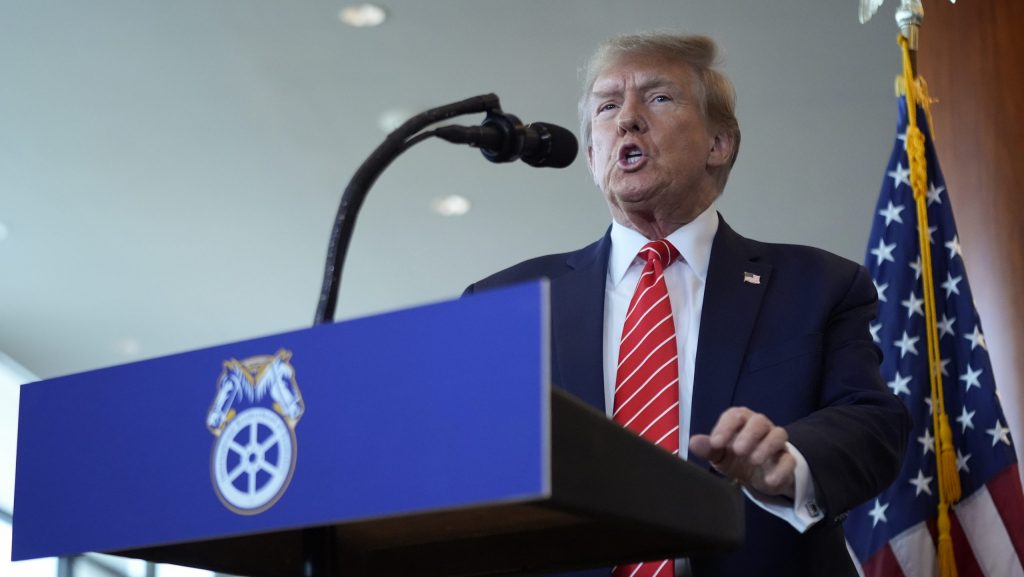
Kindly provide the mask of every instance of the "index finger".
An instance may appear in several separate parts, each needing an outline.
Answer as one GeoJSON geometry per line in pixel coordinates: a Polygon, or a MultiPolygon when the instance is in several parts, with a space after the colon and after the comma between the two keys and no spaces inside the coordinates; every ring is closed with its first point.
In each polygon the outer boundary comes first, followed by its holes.
{"type": "Polygon", "coordinates": [[[744,427],[749,419],[753,415],[752,411],[744,407],[731,407],[722,413],[710,434],[711,440],[711,446],[716,449],[720,449],[726,447],[744,427]]]}

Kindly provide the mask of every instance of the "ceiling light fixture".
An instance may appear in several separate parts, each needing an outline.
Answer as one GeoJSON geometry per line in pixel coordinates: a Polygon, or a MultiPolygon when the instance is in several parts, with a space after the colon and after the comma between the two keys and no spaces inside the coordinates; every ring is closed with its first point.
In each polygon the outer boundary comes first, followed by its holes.
{"type": "Polygon", "coordinates": [[[339,19],[346,24],[355,27],[373,27],[381,25],[387,19],[387,13],[383,8],[377,5],[368,3],[347,6],[341,9],[339,13],[339,19]]]}
{"type": "Polygon", "coordinates": [[[129,337],[127,338],[119,339],[114,344],[115,351],[121,355],[127,357],[137,357],[141,351],[141,346],[139,340],[129,337]]]}
{"type": "Polygon", "coordinates": [[[432,207],[435,212],[443,216],[458,216],[465,215],[470,210],[471,206],[470,201],[465,197],[458,195],[448,195],[448,196],[436,199],[432,202],[432,207]]]}
{"type": "Polygon", "coordinates": [[[405,108],[398,107],[386,110],[378,116],[378,128],[384,132],[389,134],[415,115],[415,113],[405,108]]]}

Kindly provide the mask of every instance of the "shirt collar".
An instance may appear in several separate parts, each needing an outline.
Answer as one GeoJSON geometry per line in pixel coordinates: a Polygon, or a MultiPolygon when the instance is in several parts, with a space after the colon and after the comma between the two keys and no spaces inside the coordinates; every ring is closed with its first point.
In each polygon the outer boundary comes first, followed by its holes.
{"type": "MultiPolygon", "coordinates": [[[[706,280],[713,240],[718,229],[719,219],[715,206],[713,204],[692,221],[674,231],[666,237],[679,251],[683,260],[699,278],[702,282],[706,280]]],[[[620,283],[640,250],[649,240],[637,231],[613,221],[611,229],[611,247],[608,270],[609,278],[615,286],[620,283]]]]}

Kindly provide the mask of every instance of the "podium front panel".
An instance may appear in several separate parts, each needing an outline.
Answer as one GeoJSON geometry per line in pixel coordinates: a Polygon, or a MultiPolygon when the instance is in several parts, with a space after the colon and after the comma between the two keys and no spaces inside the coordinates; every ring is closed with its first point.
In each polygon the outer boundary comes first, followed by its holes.
{"type": "Polygon", "coordinates": [[[116,551],[493,504],[535,501],[550,496],[547,289],[544,282],[496,291],[471,298],[297,331],[33,383],[21,387],[13,551],[14,560],[97,551],[116,551]]]}

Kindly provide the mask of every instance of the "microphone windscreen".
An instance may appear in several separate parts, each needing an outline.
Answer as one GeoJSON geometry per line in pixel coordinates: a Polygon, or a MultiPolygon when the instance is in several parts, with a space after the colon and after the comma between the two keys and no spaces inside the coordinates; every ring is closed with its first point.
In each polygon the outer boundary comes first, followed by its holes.
{"type": "Polygon", "coordinates": [[[528,126],[537,131],[544,144],[536,149],[522,155],[522,160],[531,166],[542,167],[564,168],[572,164],[578,153],[578,142],[572,132],[565,128],[557,125],[541,122],[534,122],[528,126]]]}

